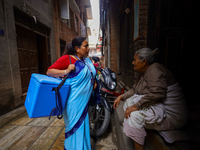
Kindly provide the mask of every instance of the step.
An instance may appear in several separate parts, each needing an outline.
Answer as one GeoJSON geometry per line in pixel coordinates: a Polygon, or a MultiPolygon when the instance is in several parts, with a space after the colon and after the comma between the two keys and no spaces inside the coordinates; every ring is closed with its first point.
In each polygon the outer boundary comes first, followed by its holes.
{"type": "MultiPolygon", "coordinates": [[[[147,134],[146,138],[145,139],[145,146],[144,144],[145,150],[195,150],[194,145],[193,146],[191,142],[184,141],[176,142],[172,144],[170,144],[164,141],[164,139],[159,135],[157,131],[153,130],[146,130],[147,134]]],[[[124,102],[122,101],[121,101],[117,109],[114,110],[114,122],[115,120],[117,138],[119,142],[119,149],[130,150],[134,150],[134,143],[132,139],[126,136],[123,132],[123,128],[120,124],[120,122],[122,122],[124,118],[124,113],[123,106],[124,102]]]]}
{"type": "Polygon", "coordinates": [[[6,124],[15,118],[22,114],[26,111],[25,106],[21,106],[21,107],[15,109],[1,116],[0,117],[0,127],[4,126],[6,124]]]}

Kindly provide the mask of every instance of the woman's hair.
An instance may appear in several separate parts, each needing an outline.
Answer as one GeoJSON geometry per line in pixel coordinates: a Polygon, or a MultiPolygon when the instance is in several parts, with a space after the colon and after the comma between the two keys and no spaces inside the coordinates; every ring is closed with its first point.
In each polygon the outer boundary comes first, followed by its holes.
{"type": "Polygon", "coordinates": [[[99,60],[99,57],[97,57],[93,56],[92,59],[93,59],[95,63],[99,62],[100,58],[99,60]]]}
{"type": "Polygon", "coordinates": [[[84,37],[82,37],[78,36],[80,37],[76,37],[71,41],[73,42],[68,43],[65,47],[65,49],[62,55],[75,55],[76,53],[75,46],[76,48],[76,46],[80,48],[80,46],[81,46],[83,41],[87,39],[84,37]]]}
{"type": "Polygon", "coordinates": [[[138,54],[138,58],[142,61],[146,59],[148,64],[150,65],[157,61],[158,53],[159,53],[158,48],[157,48],[153,50],[152,50],[149,48],[143,48],[141,49],[135,52],[137,53],[134,54],[138,54]]]}
{"type": "Polygon", "coordinates": [[[79,37],[74,38],[72,41],[72,47],[75,49],[76,46],[80,48],[80,46],[83,44],[81,43],[87,39],[84,37],[79,36],[79,37]]]}
{"type": "Polygon", "coordinates": [[[65,47],[64,51],[62,55],[74,55],[76,51],[74,50],[76,49],[73,49],[71,41],[70,43],[68,43],[65,47]]]}

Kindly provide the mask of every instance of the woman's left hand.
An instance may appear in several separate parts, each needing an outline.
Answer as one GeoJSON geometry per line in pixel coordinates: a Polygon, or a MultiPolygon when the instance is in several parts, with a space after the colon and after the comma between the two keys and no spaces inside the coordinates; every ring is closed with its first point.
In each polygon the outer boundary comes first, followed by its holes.
{"type": "Polygon", "coordinates": [[[125,112],[125,117],[127,120],[130,116],[131,112],[136,111],[138,110],[135,105],[128,107],[125,112]]]}
{"type": "Polygon", "coordinates": [[[93,87],[93,90],[95,90],[97,86],[97,84],[96,79],[93,87]]]}

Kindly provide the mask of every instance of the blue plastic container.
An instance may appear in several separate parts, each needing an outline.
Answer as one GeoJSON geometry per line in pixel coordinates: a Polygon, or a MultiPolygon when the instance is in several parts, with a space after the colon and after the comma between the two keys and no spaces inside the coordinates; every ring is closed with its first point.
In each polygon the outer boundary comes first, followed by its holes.
{"type": "MultiPolygon", "coordinates": [[[[52,110],[52,109],[56,107],[56,104],[55,91],[52,91],[52,88],[58,86],[62,80],[57,78],[50,77],[45,75],[37,74],[35,74],[35,73],[31,75],[31,77],[27,94],[25,102],[25,106],[28,114],[30,118],[34,118],[43,117],[49,116],[52,110]]],[[[65,83],[60,89],[58,93],[58,105],[61,111],[63,111],[64,108],[70,92],[70,85],[69,85],[65,83]]],[[[53,116],[57,115],[60,113],[59,112],[56,108],[52,115],[53,116]]]]}

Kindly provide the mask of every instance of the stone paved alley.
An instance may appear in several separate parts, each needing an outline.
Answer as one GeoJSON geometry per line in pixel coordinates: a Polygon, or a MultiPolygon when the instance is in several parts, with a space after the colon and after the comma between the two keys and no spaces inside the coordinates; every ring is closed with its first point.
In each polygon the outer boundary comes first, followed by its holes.
{"type": "MultiPolygon", "coordinates": [[[[14,111],[0,117],[0,127],[1,125],[0,132],[0,150],[56,150],[63,150],[64,146],[64,123],[63,119],[59,121],[56,117],[52,117],[49,121],[47,117],[43,118],[34,118],[36,119],[29,118],[25,110],[24,106],[22,106],[14,111]]],[[[108,132],[101,137],[97,139],[91,139],[92,147],[93,145],[93,150],[117,150],[116,140],[116,136],[114,130],[115,126],[113,126],[113,122],[115,121],[111,120],[111,124],[109,128],[108,132]]]]}

